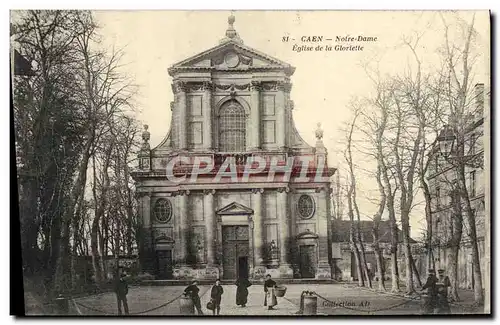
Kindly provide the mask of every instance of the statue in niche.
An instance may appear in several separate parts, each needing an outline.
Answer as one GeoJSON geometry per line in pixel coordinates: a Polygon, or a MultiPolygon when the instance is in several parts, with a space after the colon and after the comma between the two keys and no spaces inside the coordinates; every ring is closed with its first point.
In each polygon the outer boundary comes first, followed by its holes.
{"type": "Polygon", "coordinates": [[[269,242],[269,248],[268,246],[269,252],[269,258],[272,260],[277,260],[279,257],[278,247],[275,240],[271,240],[270,244],[269,242]]]}
{"type": "Polygon", "coordinates": [[[201,264],[204,263],[204,247],[200,239],[198,239],[195,246],[196,250],[196,262],[197,264],[201,264]]]}

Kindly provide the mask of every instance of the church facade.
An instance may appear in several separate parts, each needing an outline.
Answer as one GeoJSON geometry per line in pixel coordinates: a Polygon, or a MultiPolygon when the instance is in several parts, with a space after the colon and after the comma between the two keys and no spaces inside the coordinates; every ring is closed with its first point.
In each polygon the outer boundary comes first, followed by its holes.
{"type": "Polygon", "coordinates": [[[322,142],[322,130],[316,130],[317,142],[315,146],[307,145],[297,132],[292,118],[293,102],[290,98],[291,86],[290,79],[296,69],[284,62],[246,46],[233,27],[234,17],[230,16],[225,38],[215,47],[175,64],[169,68],[174,96],[171,127],[165,139],[155,148],[150,148],[147,127],[143,134],[143,145],[139,155],[139,167],[131,174],[136,182],[139,215],[141,220],[139,249],[143,271],[153,274],[159,279],[235,279],[239,277],[259,279],[268,274],[280,279],[303,278],[327,279],[332,277],[331,257],[330,178],[335,171],[327,166],[327,153],[322,142]]]}

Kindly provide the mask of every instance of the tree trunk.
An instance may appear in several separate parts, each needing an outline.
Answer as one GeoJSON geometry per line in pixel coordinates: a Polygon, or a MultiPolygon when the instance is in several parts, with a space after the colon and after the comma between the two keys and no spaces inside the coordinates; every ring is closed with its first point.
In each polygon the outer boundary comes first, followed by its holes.
{"type": "MultiPolygon", "coordinates": [[[[376,213],[373,218],[373,226],[372,230],[373,244],[373,249],[375,254],[378,272],[379,286],[379,291],[386,291],[385,284],[385,273],[384,266],[383,253],[380,248],[379,237],[379,228],[381,220],[385,207],[387,200],[387,196],[382,181],[382,166],[378,163],[377,169],[376,178],[378,186],[381,199],[380,200],[378,209],[376,213]]],[[[379,129],[377,133],[378,138],[381,138],[383,134],[379,129]]],[[[379,152],[377,155],[377,161],[380,162],[381,157],[378,157],[379,152]]]]}
{"type": "Polygon", "coordinates": [[[427,181],[426,180],[425,175],[427,171],[428,166],[434,155],[430,155],[427,159],[425,167],[423,161],[425,155],[421,155],[420,160],[419,179],[422,190],[423,188],[423,193],[425,201],[426,232],[426,243],[427,265],[427,269],[435,269],[433,255],[433,229],[432,206],[432,199],[427,181]]]}
{"type": "Polygon", "coordinates": [[[414,277],[414,279],[416,279],[418,287],[422,287],[422,281],[421,283],[420,275],[416,266],[415,260],[412,255],[411,262],[412,260],[412,266],[414,277]]]}
{"type": "Polygon", "coordinates": [[[358,279],[358,284],[361,288],[362,287],[364,286],[364,282],[363,271],[361,265],[360,253],[356,243],[355,242],[351,242],[351,250],[353,253],[355,258],[356,268],[358,279]]]}
{"type": "Polygon", "coordinates": [[[398,261],[398,229],[396,223],[391,220],[391,263],[392,261],[391,268],[391,292],[396,293],[400,292],[399,278],[398,261]]]}
{"type": "Polygon", "coordinates": [[[402,220],[403,245],[404,252],[406,264],[405,262],[406,272],[406,294],[414,294],[415,292],[412,263],[412,256],[410,240],[409,231],[409,221],[405,219],[406,220],[402,220]]]}
{"type": "Polygon", "coordinates": [[[450,298],[454,301],[460,301],[458,291],[459,284],[458,277],[458,257],[460,245],[460,242],[456,243],[456,239],[452,239],[450,242],[450,246],[447,250],[447,274],[449,277],[451,286],[450,291],[450,298]]]}
{"type": "Polygon", "coordinates": [[[459,173],[460,191],[461,195],[465,202],[466,214],[467,219],[469,228],[469,236],[471,244],[472,256],[473,271],[474,283],[474,300],[475,304],[479,305],[483,305],[484,301],[483,287],[482,282],[481,265],[479,253],[477,233],[475,216],[471,206],[469,196],[467,191],[465,179],[464,166],[461,166],[459,173]]]}
{"type": "Polygon", "coordinates": [[[358,275],[358,282],[360,286],[364,286],[364,272],[363,265],[366,267],[364,256],[360,253],[365,251],[361,239],[359,228],[359,211],[357,210],[356,197],[356,185],[351,145],[352,145],[352,136],[356,120],[359,116],[359,112],[356,112],[352,122],[350,126],[350,130],[347,137],[347,148],[345,157],[349,167],[350,185],[347,195],[348,203],[348,213],[350,221],[350,237],[351,249],[353,252],[355,257],[356,267],[358,275]],[[355,227],[354,220],[354,210],[355,208],[358,220],[357,228],[355,227]],[[356,231],[358,235],[355,235],[356,231]]]}
{"type": "Polygon", "coordinates": [[[107,257],[104,231],[106,226],[103,221],[103,218],[100,218],[101,223],[100,224],[99,233],[98,231],[99,252],[100,256],[99,263],[98,267],[99,267],[103,277],[103,281],[107,280],[107,274],[105,268],[105,261],[107,257]]]}
{"type": "Polygon", "coordinates": [[[372,288],[372,284],[370,274],[369,274],[367,265],[365,252],[364,245],[361,235],[360,224],[359,216],[358,215],[357,230],[357,237],[358,235],[357,241],[359,244],[359,252],[362,271],[362,273],[366,282],[367,287],[372,288]]]}
{"type": "Polygon", "coordinates": [[[29,275],[36,273],[36,269],[37,243],[36,244],[38,230],[37,225],[38,208],[36,203],[37,199],[38,186],[35,177],[28,175],[27,179],[22,187],[22,195],[20,195],[20,200],[19,204],[20,210],[20,219],[22,250],[24,272],[29,275]]]}
{"type": "Polygon", "coordinates": [[[397,245],[396,247],[392,246],[391,249],[391,292],[395,293],[399,293],[400,292],[399,279],[398,260],[397,251],[397,245]]]}
{"type": "Polygon", "coordinates": [[[376,236],[377,240],[373,246],[377,265],[377,270],[378,270],[377,274],[378,280],[378,290],[381,291],[386,291],[385,284],[385,277],[384,266],[383,253],[378,242],[378,235],[374,235],[374,241],[376,236]]]}
{"type": "Polygon", "coordinates": [[[77,285],[77,257],[78,253],[77,251],[78,245],[81,240],[79,237],[79,219],[81,215],[83,200],[83,190],[81,196],[80,196],[77,204],[77,208],[75,214],[72,219],[72,224],[73,244],[71,250],[71,284],[73,289],[76,289],[77,285]]]}
{"type": "Polygon", "coordinates": [[[84,153],[82,159],[79,169],[78,175],[70,195],[70,201],[66,210],[66,212],[61,215],[61,239],[58,260],[56,263],[55,282],[54,280],[55,286],[61,288],[66,287],[65,280],[65,274],[68,266],[67,259],[70,252],[69,251],[70,223],[75,213],[75,207],[80,196],[84,190],[86,183],[86,179],[88,163],[91,154],[90,150],[93,142],[93,137],[89,136],[85,145],[84,153]]]}
{"type": "Polygon", "coordinates": [[[101,285],[103,277],[101,270],[100,266],[99,268],[100,263],[99,258],[100,256],[98,248],[98,238],[99,224],[98,219],[97,220],[94,216],[94,219],[92,223],[91,234],[91,244],[92,264],[96,283],[101,285]]]}

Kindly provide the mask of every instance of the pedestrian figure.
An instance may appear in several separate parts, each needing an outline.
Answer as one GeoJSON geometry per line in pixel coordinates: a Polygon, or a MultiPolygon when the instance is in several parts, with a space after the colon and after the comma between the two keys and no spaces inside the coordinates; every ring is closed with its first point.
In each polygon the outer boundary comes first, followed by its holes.
{"type": "Polygon", "coordinates": [[[199,315],[203,315],[203,313],[201,307],[201,303],[199,295],[198,281],[194,280],[190,285],[185,288],[184,293],[190,296],[191,299],[197,311],[198,316],[199,315]]]}
{"type": "Polygon", "coordinates": [[[220,283],[220,279],[217,279],[215,284],[216,285],[212,286],[211,293],[211,299],[214,304],[213,315],[217,314],[218,316],[220,313],[220,307],[222,295],[224,292],[223,288],[220,283]]]}
{"type": "Polygon", "coordinates": [[[244,278],[239,278],[235,283],[237,287],[236,294],[236,303],[237,305],[242,307],[246,307],[248,295],[248,288],[252,285],[248,279],[244,278]]]}
{"type": "Polygon", "coordinates": [[[276,283],[275,281],[271,279],[271,275],[267,274],[269,275],[266,275],[266,280],[264,283],[264,289],[265,295],[264,306],[268,306],[268,309],[272,311],[273,307],[277,305],[277,299],[275,293],[276,283]]]}
{"type": "Polygon", "coordinates": [[[128,315],[129,311],[127,299],[128,289],[128,284],[125,278],[126,274],[125,273],[121,273],[117,279],[116,281],[114,290],[117,298],[118,312],[119,315],[122,315],[122,304],[124,309],[126,315],[128,315]]]}
{"type": "Polygon", "coordinates": [[[443,314],[448,314],[451,312],[450,307],[448,300],[448,289],[451,285],[449,277],[445,275],[445,271],[443,269],[439,269],[438,271],[437,292],[437,301],[438,313],[443,314]]]}
{"type": "Polygon", "coordinates": [[[424,306],[424,313],[427,314],[433,314],[435,309],[437,305],[437,288],[436,284],[438,280],[433,269],[428,269],[428,276],[426,282],[423,286],[421,291],[423,291],[427,288],[427,294],[428,296],[425,301],[424,306]]]}

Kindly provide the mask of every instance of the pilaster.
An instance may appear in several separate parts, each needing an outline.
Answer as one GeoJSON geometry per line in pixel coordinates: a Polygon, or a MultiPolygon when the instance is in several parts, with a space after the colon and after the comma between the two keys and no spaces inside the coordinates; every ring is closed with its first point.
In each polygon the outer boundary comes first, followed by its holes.
{"type": "Polygon", "coordinates": [[[187,208],[189,191],[179,191],[178,201],[179,205],[179,248],[180,264],[186,264],[186,259],[188,255],[188,246],[187,235],[190,229],[189,228],[188,210],[187,208]]]}
{"type": "Polygon", "coordinates": [[[187,149],[187,130],[186,125],[187,121],[186,116],[187,109],[186,104],[186,92],[187,88],[185,82],[177,81],[173,84],[174,95],[175,94],[177,103],[176,108],[176,114],[178,118],[177,123],[179,149],[183,150],[187,149]]]}
{"type": "Polygon", "coordinates": [[[286,138],[286,132],[287,116],[286,111],[288,103],[288,94],[291,89],[291,83],[287,82],[280,82],[277,84],[276,107],[277,107],[276,116],[276,143],[279,148],[287,147],[286,138]]]}
{"type": "Polygon", "coordinates": [[[213,148],[212,127],[212,96],[213,84],[210,82],[203,82],[203,91],[204,89],[203,98],[203,136],[204,148],[210,150],[213,148]]]}
{"type": "Polygon", "coordinates": [[[330,279],[332,276],[332,272],[330,260],[331,252],[331,224],[329,208],[329,200],[330,192],[329,187],[325,186],[326,187],[317,188],[316,191],[318,200],[317,201],[318,207],[317,211],[318,233],[319,260],[317,274],[317,278],[326,279],[330,279]]]}
{"type": "Polygon", "coordinates": [[[280,273],[280,278],[293,278],[293,270],[290,263],[290,226],[289,217],[288,196],[289,188],[287,187],[285,188],[279,188],[277,194],[277,210],[279,226],[279,239],[280,265],[279,269],[280,273]]]}
{"type": "Polygon", "coordinates": [[[143,193],[145,192],[139,194],[139,199],[141,203],[141,218],[142,224],[140,228],[141,233],[140,236],[140,260],[142,272],[153,274],[155,273],[154,254],[155,249],[153,240],[151,222],[150,212],[151,202],[151,192],[143,193]]]}
{"type": "Polygon", "coordinates": [[[208,266],[212,266],[216,264],[215,252],[216,244],[216,237],[215,235],[217,230],[215,222],[216,222],[214,206],[214,198],[215,190],[204,190],[204,217],[206,224],[207,248],[207,262],[208,266]]]}
{"type": "Polygon", "coordinates": [[[252,149],[260,149],[261,145],[261,141],[260,137],[261,133],[260,106],[260,99],[261,83],[256,81],[252,81],[250,86],[251,94],[251,117],[250,121],[251,121],[250,125],[251,131],[251,145],[250,145],[252,149]]]}
{"type": "Polygon", "coordinates": [[[262,251],[264,246],[263,239],[263,233],[262,202],[262,195],[264,191],[263,189],[252,189],[252,208],[254,212],[253,218],[254,226],[253,238],[254,246],[254,266],[263,266],[263,258],[262,251]]]}

